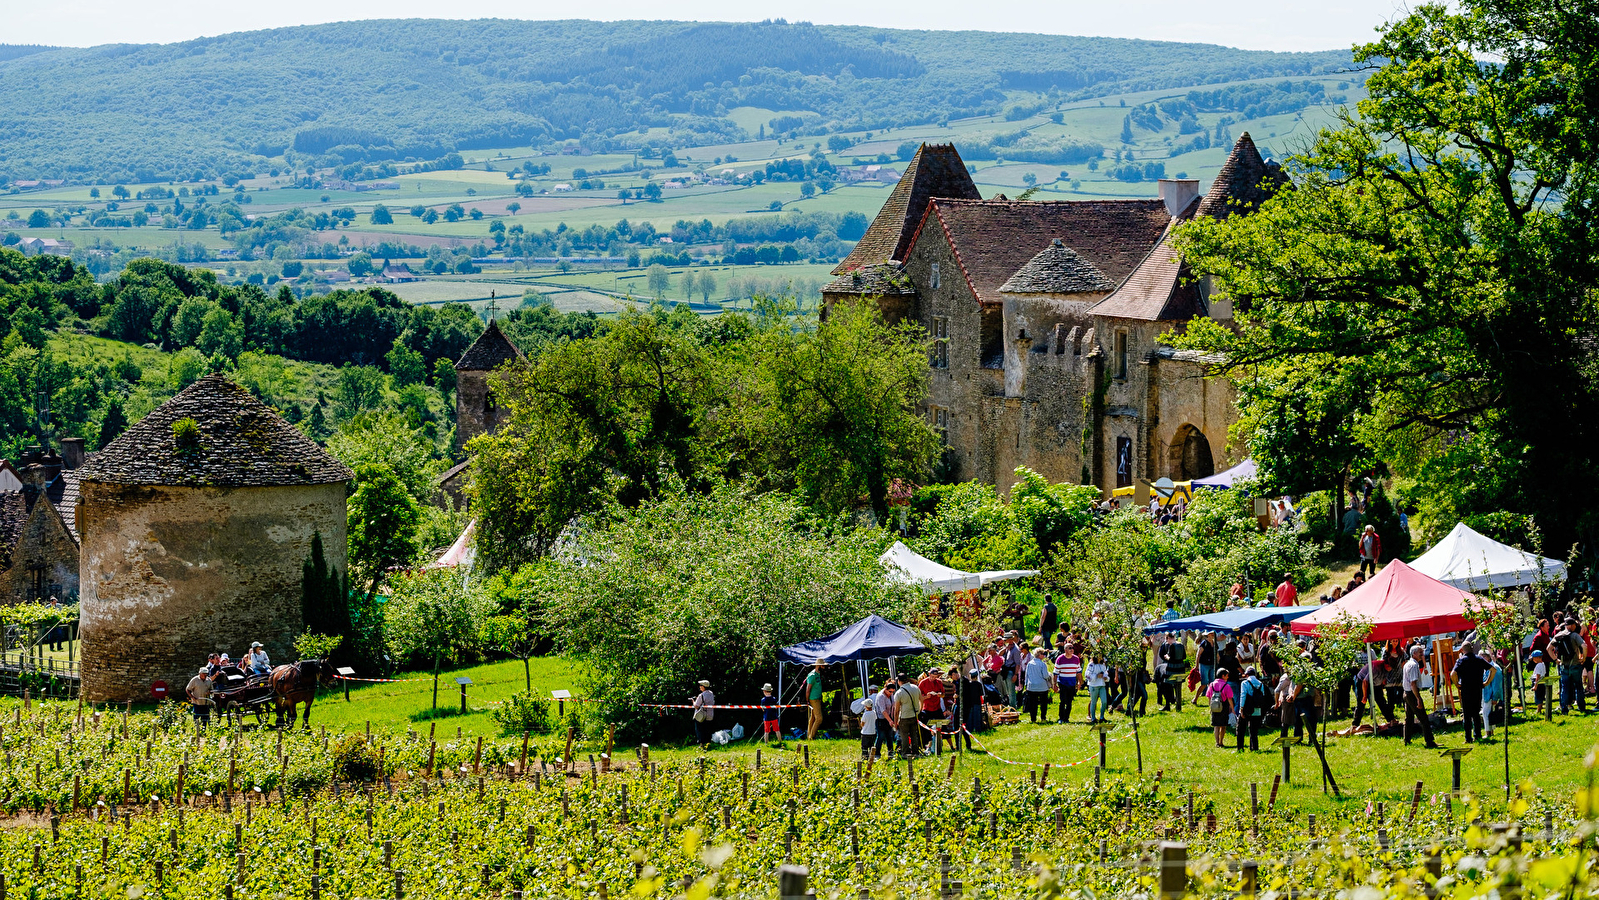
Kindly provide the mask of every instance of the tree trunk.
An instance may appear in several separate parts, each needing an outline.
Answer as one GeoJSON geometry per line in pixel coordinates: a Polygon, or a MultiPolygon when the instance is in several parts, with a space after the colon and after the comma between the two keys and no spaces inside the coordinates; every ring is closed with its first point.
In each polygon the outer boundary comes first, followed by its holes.
{"type": "Polygon", "coordinates": [[[1331,532],[1334,536],[1334,551],[1342,537],[1341,526],[1345,508],[1344,485],[1344,476],[1340,474],[1338,482],[1332,492],[1334,498],[1332,507],[1333,527],[1331,532]]]}
{"type": "Polygon", "coordinates": [[[1509,749],[1511,728],[1511,705],[1508,698],[1508,691],[1506,695],[1504,718],[1504,728],[1505,734],[1503,742],[1504,746],[1504,757],[1506,801],[1511,799],[1510,753],[1509,749]]]}
{"type": "Polygon", "coordinates": [[[436,712],[437,706],[438,682],[440,667],[440,657],[437,653],[435,656],[435,663],[433,675],[432,698],[432,707],[436,712]]]}
{"type": "Polygon", "coordinates": [[[530,661],[528,657],[523,658],[524,665],[526,688],[527,693],[531,695],[530,661]]]}

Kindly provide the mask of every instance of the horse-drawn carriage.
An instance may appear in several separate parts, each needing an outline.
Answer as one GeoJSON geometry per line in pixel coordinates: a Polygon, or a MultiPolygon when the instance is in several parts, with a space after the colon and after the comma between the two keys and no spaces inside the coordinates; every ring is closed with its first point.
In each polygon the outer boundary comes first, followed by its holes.
{"type": "Polygon", "coordinates": [[[318,685],[332,685],[334,677],[333,671],[325,661],[312,659],[276,667],[270,674],[248,674],[239,668],[230,666],[219,669],[214,680],[210,699],[219,715],[242,725],[245,714],[253,714],[259,727],[264,727],[269,713],[274,714],[276,727],[294,726],[297,705],[304,705],[303,727],[309,728],[310,709],[318,685]]]}
{"type": "Polygon", "coordinates": [[[267,715],[275,710],[275,698],[270,673],[248,674],[236,667],[225,667],[217,671],[211,697],[218,715],[242,725],[245,714],[253,714],[258,726],[264,726],[267,715]]]}

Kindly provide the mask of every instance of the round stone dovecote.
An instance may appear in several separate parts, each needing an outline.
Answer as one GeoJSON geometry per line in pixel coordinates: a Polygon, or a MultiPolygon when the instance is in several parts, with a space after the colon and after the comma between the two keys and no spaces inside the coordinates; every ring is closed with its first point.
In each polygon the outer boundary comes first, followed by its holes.
{"type": "Polygon", "coordinates": [[[148,699],[154,681],[165,681],[172,696],[181,698],[184,685],[212,650],[239,656],[254,641],[261,640],[276,664],[292,658],[292,642],[302,629],[303,571],[319,533],[327,564],[343,573],[346,566],[346,492],[352,472],[235,383],[215,374],[201,379],[149,414],[90,460],[82,471],[77,519],[81,540],[80,606],[83,696],[92,701],[148,699]]]}

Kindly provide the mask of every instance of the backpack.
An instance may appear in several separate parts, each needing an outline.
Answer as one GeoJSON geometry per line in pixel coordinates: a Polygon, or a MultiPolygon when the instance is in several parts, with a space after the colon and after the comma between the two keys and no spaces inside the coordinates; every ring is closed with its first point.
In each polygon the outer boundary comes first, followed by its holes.
{"type": "Polygon", "coordinates": [[[1225,710],[1225,701],[1219,691],[1213,691],[1210,697],[1210,705],[1209,707],[1212,712],[1221,712],[1225,710]]]}

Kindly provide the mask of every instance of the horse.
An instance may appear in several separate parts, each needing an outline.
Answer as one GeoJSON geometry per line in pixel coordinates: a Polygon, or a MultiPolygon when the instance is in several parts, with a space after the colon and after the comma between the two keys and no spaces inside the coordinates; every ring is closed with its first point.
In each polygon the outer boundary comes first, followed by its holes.
{"type": "Polygon", "coordinates": [[[298,704],[303,703],[305,708],[303,722],[305,728],[309,730],[309,717],[318,684],[331,685],[334,681],[334,672],[325,660],[308,659],[274,668],[268,679],[275,699],[276,717],[276,728],[285,728],[285,718],[288,727],[293,728],[298,704]]]}

